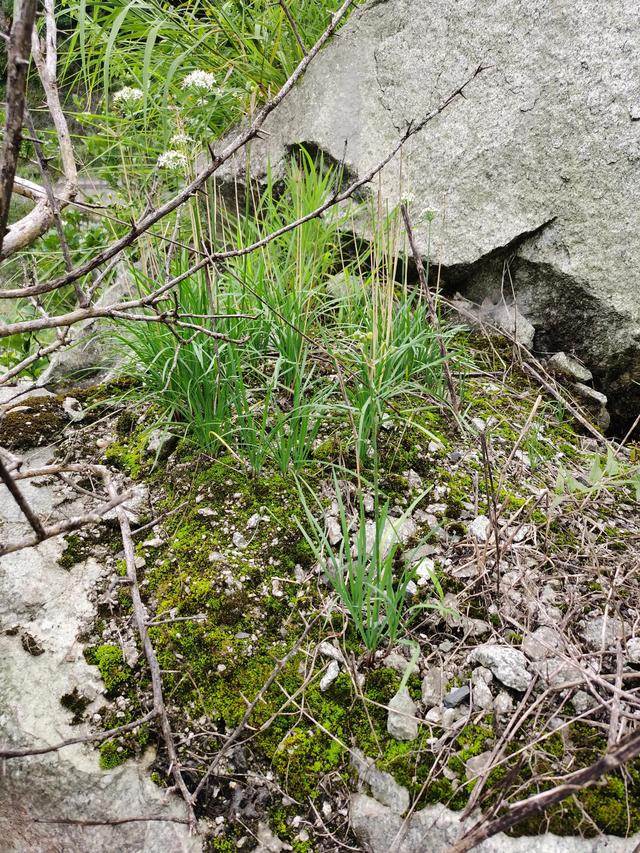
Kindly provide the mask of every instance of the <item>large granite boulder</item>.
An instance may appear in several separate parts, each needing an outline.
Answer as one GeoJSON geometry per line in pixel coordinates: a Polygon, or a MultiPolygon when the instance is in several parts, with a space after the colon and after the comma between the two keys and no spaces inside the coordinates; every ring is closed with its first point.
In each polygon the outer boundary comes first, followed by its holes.
{"type": "MultiPolygon", "coordinates": [[[[278,174],[292,149],[302,143],[342,162],[352,174],[362,174],[389,151],[411,122],[418,121],[482,64],[488,66],[447,110],[407,143],[372,188],[392,203],[410,192],[414,220],[425,207],[438,211],[432,226],[432,257],[443,265],[445,284],[478,300],[517,297],[518,308],[536,328],[535,346],[540,352],[562,350],[576,354],[593,372],[596,386],[608,394],[615,427],[631,423],[640,404],[640,251],[637,200],[640,195],[640,26],[636,0],[486,0],[372,0],[359,9],[309,69],[303,81],[267,122],[265,137],[252,145],[252,174],[259,179],[269,159],[278,174]]],[[[417,226],[418,244],[427,252],[427,222],[417,226]]]]}

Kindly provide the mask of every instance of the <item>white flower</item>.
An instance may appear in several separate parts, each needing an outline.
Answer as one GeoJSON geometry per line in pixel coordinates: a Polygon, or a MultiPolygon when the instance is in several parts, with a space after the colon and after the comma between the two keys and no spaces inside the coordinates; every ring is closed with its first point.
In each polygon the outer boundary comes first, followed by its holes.
{"type": "Polygon", "coordinates": [[[423,219],[430,223],[432,222],[440,211],[436,208],[426,208],[419,214],[419,219],[423,219]]]}
{"type": "Polygon", "coordinates": [[[126,107],[130,108],[135,107],[144,99],[144,94],[140,89],[132,87],[123,87],[122,89],[113,94],[113,101],[114,105],[122,108],[126,107]]]}
{"type": "Polygon", "coordinates": [[[194,142],[193,138],[187,134],[181,132],[176,134],[172,137],[170,141],[172,145],[178,146],[186,146],[194,142]]]}
{"type": "Polygon", "coordinates": [[[210,72],[199,70],[195,70],[186,76],[181,83],[183,89],[192,89],[199,93],[210,92],[214,91],[216,84],[215,76],[210,72]]]}
{"type": "Polygon", "coordinates": [[[157,163],[160,168],[162,168],[173,171],[177,171],[186,169],[188,162],[186,154],[177,150],[167,150],[159,156],[157,163]]]}

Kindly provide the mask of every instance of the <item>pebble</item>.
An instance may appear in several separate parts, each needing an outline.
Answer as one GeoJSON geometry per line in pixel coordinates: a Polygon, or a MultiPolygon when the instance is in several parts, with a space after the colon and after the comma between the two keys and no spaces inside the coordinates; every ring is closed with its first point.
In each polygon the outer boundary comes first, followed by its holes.
{"type": "Polygon", "coordinates": [[[473,520],[469,526],[469,533],[479,541],[486,542],[489,536],[491,529],[491,522],[485,515],[479,515],[473,520]]]}
{"type": "Polygon", "coordinates": [[[247,547],[248,543],[246,539],[243,534],[237,531],[233,534],[232,539],[233,544],[237,549],[243,550],[247,547]]]}
{"type": "Polygon", "coordinates": [[[454,688],[445,695],[443,702],[445,708],[456,708],[464,703],[468,703],[471,693],[469,686],[463,686],[454,688]]]}
{"type": "Polygon", "coordinates": [[[320,690],[325,692],[337,678],[340,673],[340,666],[336,660],[331,660],[328,665],[327,670],[320,682],[320,690]]]}

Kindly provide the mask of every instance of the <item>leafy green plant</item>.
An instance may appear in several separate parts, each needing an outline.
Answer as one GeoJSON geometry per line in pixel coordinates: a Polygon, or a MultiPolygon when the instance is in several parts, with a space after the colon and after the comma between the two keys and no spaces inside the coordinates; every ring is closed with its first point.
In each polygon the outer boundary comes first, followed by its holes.
{"type": "Polygon", "coordinates": [[[311,510],[304,487],[300,487],[301,500],[305,515],[306,525],[297,520],[302,533],[346,610],[357,632],[370,653],[385,644],[392,645],[397,641],[407,618],[417,609],[441,607],[443,591],[435,574],[431,579],[438,601],[424,602],[406,609],[407,588],[415,573],[409,566],[396,571],[396,558],[399,547],[398,532],[425,494],[418,496],[399,519],[390,517],[388,500],[381,502],[378,488],[374,483],[374,517],[372,522],[367,520],[362,489],[358,490],[357,528],[352,547],[352,532],[354,523],[343,500],[340,483],[334,469],[333,483],[338,509],[341,540],[336,550],[330,543],[322,517],[322,504],[315,494],[307,488],[316,505],[317,514],[311,510]]]}
{"type": "Polygon", "coordinates": [[[610,491],[620,488],[628,488],[633,490],[636,501],[640,501],[640,466],[635,466],[620,462],[616,457],[614,451],[609,446],[606,458],[598,453],[594,453],[590,470],[584,475],[577,476],[564,469],[560,469],[556,482],[556,492],[557,496],[554,503],[558,505],[562,495],[570,494],[588,497],[594,497],[603,491],[610,491]]]}
{"type": "MultiPolygon", "coordinates": [[[[321,323],[324,305],[322,285],[338,254],[338,224],[315,220],[267,245],[261,252],[234,260],[212,281],[204,269],[181,280],[175,297],[185,318],[211,318],[212,328],[223,340],[189,328],[142,322],[122,322],[121,345],[131,353],[128,371],[141,380],[148,397],[196,443],[214,453],[224,448],[235,453],[257,475],[269,460],[283,470],[299,470],[307,462],[327,409],[331,386],[318,386],[308,353],[311,328],[321,323]]],[[[306,154],[292,166],[283,192],[277,193],[271,182],[259,200],[253,218],[227,214],[220,226],[226,245],[246,245],[317,206],[332,189],[331,173],[318,168],[306,154]]],[[[148,276],[132,266],[131,270],[142,293],[149,293],[154,286],[153,270],[162,267],[161,259],[152,253],[148,276]]],[[[190,254],[185,250],[174,252],[169,269],[170,276],[182,276],[190,267],[190,254]]],[[[190,227],[198,239],[205,228],[199,207],[192,211],[190,227]]]]}

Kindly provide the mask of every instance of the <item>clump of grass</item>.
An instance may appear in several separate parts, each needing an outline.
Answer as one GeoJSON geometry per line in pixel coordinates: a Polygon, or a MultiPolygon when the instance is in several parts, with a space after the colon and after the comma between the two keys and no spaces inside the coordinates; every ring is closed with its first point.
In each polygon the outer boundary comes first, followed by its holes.
{"type": "Polygon", "coordinates": [[[374,500],[373,520],[369,523],[365,510],[363,489],[358,490],[356,520],[352,519],[345,504],[337,474],[333,471],[333,483],[338,510],[341,539],[337,549],[330,544],[322,515],[322,502],[307,488],[316,506],[316,512],[312,511],[303,486],[300,491],[306,524],[299,523],[301,531],[347,612],[356,631],[368,651],[372,652],[384,645],[393,645],[399,638],[407,619],[418,609],[441,608],[444,592],[435,574],[430,578],[437,597],[431,602],[422,602],[407,609],[407,588],[416,573],[408,566],[396,570],[400,531],[424,495],[419,495],[399,518],[391,518],[389,500],[381,500],[380,491],[376,481],[373,488],[374,500]],[[352,542],[354,524],[356,532],[352,542]]]}

